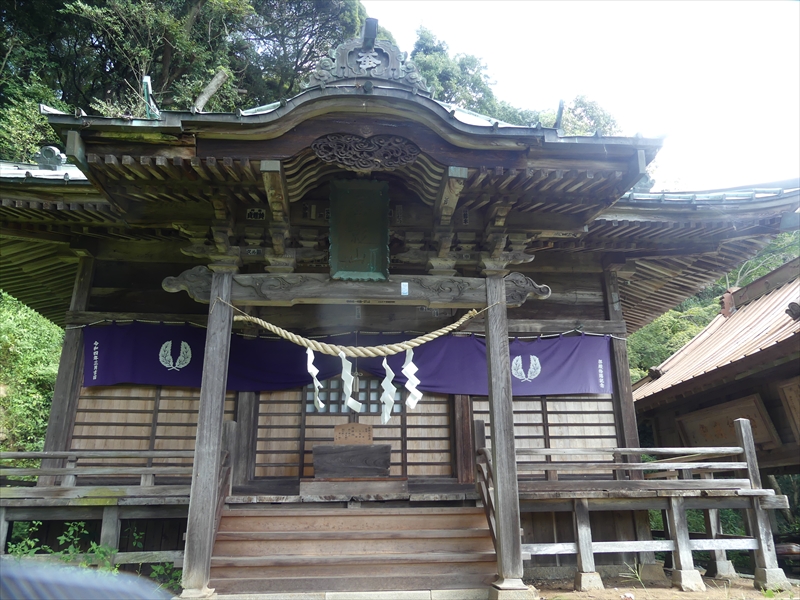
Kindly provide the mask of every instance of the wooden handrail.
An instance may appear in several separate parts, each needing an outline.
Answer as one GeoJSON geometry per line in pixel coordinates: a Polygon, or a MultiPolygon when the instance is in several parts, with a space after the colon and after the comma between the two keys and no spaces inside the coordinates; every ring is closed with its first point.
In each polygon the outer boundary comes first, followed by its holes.
{"type": "Polygon", "coordinates": [[[522,448],[516,449],[517,456],[536,455],[548,456],[559,455],[619,454],[626,455],[648,454],[653,455],[687,455],[714,455],[723,456],[740,455],[745,451],[740,447],[709,447],[687,448],[682,448],[522,448]]]}
{"type": "Polygon", "coordinates": [[[195,454],[193,450],[189,451],[149,450],[136,451],[104,450],[74,450],[72,451],[49,451],[27,452],[0,452],[0,460],[33,459],[44,459],[95,458],[193,458],[195,454]]]}
{"type": "Polygon", "coordinates": [[[0,452],[0,461],[7,461],[25,459],[49,459],[53,461],[66,460],[66,464],[60,467],[48,466],[41,468],[7,466],[0,464],[0,473],[8,485],[20,480],[9,480],[8,477],[17,477],[34,476],[39,477],[39,486],[55,486],[55,478],[61,476],[60,487],[74,487],[77,483],[77,476],[118,477],[139,476],[141,486],[146,487],[155,485],[155,476],[186,476],[192,474],[192,467],[188,465],[152,465],[153,459],[173,459],[194,458],[194,451],[174,450],[72,450],[66,451],[16,452],[0,452]],[[148,459],[148,465],[112,465],[97,464],[90,466],[78,466],[78,460],[100,460],[107,459],[148,459]]]}
{"type": "Polygon", "coordinates": [[[485,446],[477,448],[476,457],[476,469],[477,473],[475,482],[476,488],[481,497],[483,503],[489,529],[493,543],[496,549],[496,527],[495,520],[494,501],[491,490],[494,486],[491,454],[485,446]]]}

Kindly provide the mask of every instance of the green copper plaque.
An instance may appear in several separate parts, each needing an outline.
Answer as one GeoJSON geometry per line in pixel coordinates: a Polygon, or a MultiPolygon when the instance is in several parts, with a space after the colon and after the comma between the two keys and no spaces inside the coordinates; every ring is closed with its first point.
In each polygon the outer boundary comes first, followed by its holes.
{"type": "Polygon", "coordinates": [[[389,205],[388,184],[384,182],[352,180],[330,182],[330,262],[332,279],[359,281],[383,281],[388,279],[389,255],[389,205]]]}

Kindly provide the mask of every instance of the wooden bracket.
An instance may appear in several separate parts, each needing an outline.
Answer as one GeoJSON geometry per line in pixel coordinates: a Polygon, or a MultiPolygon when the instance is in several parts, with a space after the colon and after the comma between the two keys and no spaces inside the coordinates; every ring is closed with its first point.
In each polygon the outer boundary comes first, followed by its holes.
{"type": "Polygon", "coordinates": [[[452,216],[456,208],[468,174],[468,169],[464,167],[457,167],[449,166],[446,174],[442,179],[436,198],[434,205],[434,220],[437,225],[446,226],[450,226],[451,222],[452,216]]]}

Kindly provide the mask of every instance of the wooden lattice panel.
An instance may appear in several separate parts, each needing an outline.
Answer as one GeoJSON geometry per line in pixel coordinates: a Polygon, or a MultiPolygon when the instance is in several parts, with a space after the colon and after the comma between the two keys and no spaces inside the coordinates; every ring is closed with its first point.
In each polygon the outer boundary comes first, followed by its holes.
{"type": "Polygon", "coordinates": [[[448,396],[437,394],[425,394],[413,410],[406,409],[407,463],[407,472],[409,476],[452,476],[453,472],[451,449],[452,449],[451,426],[452,418],[448,396]]]}
{"type": "MultiPolygon", "coordinates": [[[[118,386],[82,388],[79,396],[71,447],[75,450],[194,450],[199,400],[199,390],[195,388],[180,388],[156,386],[123,386],[118,386]]],[[[103,463],[145,465],[148,459],[111,459],[107,461],[91,459],[92,463],[103,463]]],[[[235,396],[233,392],[226,394],[224,420],[233,420],[235,396]]],[[[153,460],[152,464],[192,465],[192,458],[153,460]]]]}
{"type": "MultiPolygon", "coordinates": [[[[588,396],[568,397],[515,397],[513,401],[514,417],[515,445],[516,449],[545,448],[612,448],[617,446],[617,434],[613,401],[610,397],[588,396]]],[[[488,398],[484,397],[473,397],[473,412],[475,420],[485,420],[487,435],[487,447],[491,447],[491,429],[488,398]]],[[[563,460],[554,455],[549,461],[543,456],[518,456],[518,464],[522,467],[532,467],[539,463],[563,460]]],[[[614,460],[610,454],[606,457],[595,455],[573,455],[568,459],[573,462],[595,462],[599,460],[614,460]]],[[[581,471],[570,471],[568,475],[580,475],[581,471]]],[[[540,472],[534,477],[543,477],[540,472]]],[[[521,471],[520,476],[527,476],[521,471]]]]}
{"type": "Polygon", "coordinates": [[[302,392],[297,390],[274,392],[262,392],[259,396],[259,406],[255,469],[255,477],[299,477],[299,472],[302,423],[302,392]]]}

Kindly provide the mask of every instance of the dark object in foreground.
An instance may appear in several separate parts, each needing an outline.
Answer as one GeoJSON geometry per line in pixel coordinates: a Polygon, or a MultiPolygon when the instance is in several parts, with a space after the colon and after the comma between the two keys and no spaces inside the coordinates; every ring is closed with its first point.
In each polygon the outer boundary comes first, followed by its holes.
{"type": "Polygon", "coordinates": [[[50,565],[37,562],[18,562],[6,559],[1,562],[0,585],[0,598],[6,600],[107,600],[112,598],[122,600],[157,600],[173,598],[171,594],[148,581],[135,576],[123,574],[113,574],[75,567],[50,565]]]}

